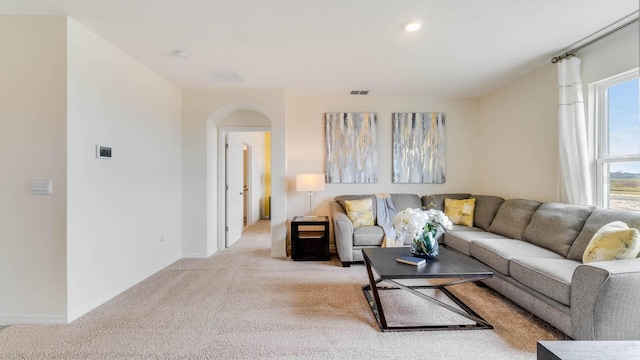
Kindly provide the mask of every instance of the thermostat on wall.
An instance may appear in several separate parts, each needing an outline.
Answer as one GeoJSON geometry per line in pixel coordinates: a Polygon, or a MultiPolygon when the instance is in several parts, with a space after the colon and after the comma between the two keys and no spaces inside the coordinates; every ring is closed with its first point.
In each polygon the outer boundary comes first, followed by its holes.
{"type": "Polygon", "coordinates": [[[112,155],[112,148],[110,147],[100,145],[96,145],[96,157],[98,158],[111,159],[112,155]]]}

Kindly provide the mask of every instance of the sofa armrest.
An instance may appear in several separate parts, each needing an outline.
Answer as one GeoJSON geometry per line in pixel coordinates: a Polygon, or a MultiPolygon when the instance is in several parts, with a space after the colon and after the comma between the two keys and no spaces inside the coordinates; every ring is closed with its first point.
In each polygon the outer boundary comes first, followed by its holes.
{"type": "Polygon", "coordinates": [[[640,304],[640,257],[636,259],[595,262],[579,266],[574,272],[571,285],[572,337],[577,340],[640,340],[640,312],[637,308],[640,304]]]}
{"type": "Polygon", "coordinates": [[[334,235],[334,239],[339,257],[343,263],[352,262],[354,261],[353,256],[353,224],[340,204],[334,200],[329,202],[331,216],[333,221],[334,235]]]}

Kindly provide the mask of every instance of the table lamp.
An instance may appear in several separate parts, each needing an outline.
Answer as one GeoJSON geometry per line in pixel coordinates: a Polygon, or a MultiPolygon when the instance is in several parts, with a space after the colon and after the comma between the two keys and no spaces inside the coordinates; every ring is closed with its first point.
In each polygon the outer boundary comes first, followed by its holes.
{"type": "Polygon", "coordinates": [[[311,216],[312,212],[312,196],[314,191],[321,191],[325,190],[325,174],[296,174],[296,191],[308,191],[309,197],[309,210],[308,215],[311,216]]]}

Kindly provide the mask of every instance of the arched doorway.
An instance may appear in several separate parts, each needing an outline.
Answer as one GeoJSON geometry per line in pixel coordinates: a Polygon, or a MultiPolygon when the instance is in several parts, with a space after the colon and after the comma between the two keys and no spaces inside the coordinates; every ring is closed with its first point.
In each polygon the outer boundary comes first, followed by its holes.
{"type": "MultiPolygon", "coordinates": [[[[225,162],[224,135],[231,131],[249,132],[264,131],[271,131],[272,120],[265,114],[245,104],[231,104],[221,107],[211,115],[207,123],[207,249],[225,249],[225,218],[226,214],[225,191],[225,183],[220,180],[225,178],[225,162]]],[[[272,256],[286,256],[284,241],[280,239],[281,235],[273,232],[274,222],[271,222],[272,250],[272,256]]],[[[284,198],[284,189],[271,188],[273,199],[284,198]]],[[[281,170],[283,176],[285,171],[281,170]]]]}
{"type": "Polygon", "coordinates": [[[270,146],[265,139],[270,138],[270,128],[252,127],[219,127],[219,134],[220,154],[225,155],[220,157],[219,165],[220,181],[218,187],[219,192],[225,195],[218,200],[224,203],[224,226],[225,234],[224,239],[219,239],[219,248],[229,247],[239,239],[244,228],[243,223],[245,215],[254,214],[249,218],[256,221],[261,216],[257,216],[255,206],[260,207],[259,213],[267,214],[268,199],[271,193],[270,184],[270,161],[270,151],[266,151],[265,145],[270,146]],[[250,161],[252,168],[245,170],[245,156],[243,149],[248,143],[259,146],[254,147],[250,161]],[[250,185],[245,181],[249,179],[250,185]],[[257,170],[255,174],[252,170],[257,170]]]}

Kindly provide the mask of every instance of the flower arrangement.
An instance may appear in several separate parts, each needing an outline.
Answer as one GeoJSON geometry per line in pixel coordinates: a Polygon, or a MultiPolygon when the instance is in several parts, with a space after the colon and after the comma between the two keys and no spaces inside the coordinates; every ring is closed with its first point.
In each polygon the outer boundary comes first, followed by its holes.
{"type": "Polygon", "coordinates": [[[435,257],[438,253],[437,235],[438,231],[452,230],[453,224],[449,218],[441,211],[433,209],[425,210],[417,208],[408,208],[401,211],[394,216],[393,225],[397,239],[401,236],[410,236],[412,239],[411,251],[416,255],[427,257],[435,257]]]}

